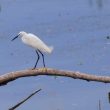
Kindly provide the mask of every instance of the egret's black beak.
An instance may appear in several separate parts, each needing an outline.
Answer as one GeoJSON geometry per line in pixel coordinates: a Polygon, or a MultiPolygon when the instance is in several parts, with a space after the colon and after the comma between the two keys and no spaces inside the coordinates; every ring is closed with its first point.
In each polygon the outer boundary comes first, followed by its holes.
{"type": "Polygon", "coordinates": [[[14,37],[11,41],[16,40],[14,39],[18,38],[19,35],[18,35],[14,37]]]}

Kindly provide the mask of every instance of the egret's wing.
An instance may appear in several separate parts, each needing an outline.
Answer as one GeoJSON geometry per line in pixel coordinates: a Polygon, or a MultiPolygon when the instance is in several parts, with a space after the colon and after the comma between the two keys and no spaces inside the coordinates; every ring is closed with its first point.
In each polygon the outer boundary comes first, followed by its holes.
{"type": "Polygon", "coordinates": [[[31,44],[28,44],[32,47],[36,49],[38,49],[42,52],[51,53],[53,49],[53,47],[49,47],[40,39],[36,36],[30,33],[28,35],[29,40],[28,38],[28,42],[31,44]]]}

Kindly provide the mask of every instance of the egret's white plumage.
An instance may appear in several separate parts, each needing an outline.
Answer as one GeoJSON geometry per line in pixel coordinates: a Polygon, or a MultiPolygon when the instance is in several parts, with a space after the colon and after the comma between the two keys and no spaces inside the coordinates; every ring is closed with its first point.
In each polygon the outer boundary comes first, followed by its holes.
{"type": "Polygon", "coordinates": [[[31,33],[27,33],[22,31],[22,32],[19,33],[19,35],[20,35],[23,42],[24,43],[34,48],[35,49],[37,49],[41,51],[41,52],[50,53],[52,52],[53,48],[54,47],[49,47],[41,40],[36,36],[35,35],[31,33]]]}
{"type": "Polygon", "coordinates": [[[38,56],[37,62],[36,63],[34,67],[35,68],[38,62],[39,58],[39,53],[41,53],[43,58],[44,68],[45,66],[44,57],[42,53],[42,52],[45,53],[51,53],[53,49],[53,47],[49,47],[41,40],[35,35],[31,33],[27,33],[23,31],[22,31],[20,32],[19,33],[16,37],[15,36],[12,40],[12,41],[18,37],[19,36],[20,36],[23,43],[30,46],[35,49],[38,56]]]}

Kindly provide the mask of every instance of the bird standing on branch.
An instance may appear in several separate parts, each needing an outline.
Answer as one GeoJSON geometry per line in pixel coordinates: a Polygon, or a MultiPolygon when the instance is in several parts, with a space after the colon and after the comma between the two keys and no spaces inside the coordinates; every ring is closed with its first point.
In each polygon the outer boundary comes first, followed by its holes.
{"type": "Polygon", "coordinates": [[[34,48],[38,57],[36,61],[35,66],[32,68],[35,69],[40,58],[40,55],[38,54],[41,54],[43,59],[43,65],[45,69],[45,67],[44,54],[42,53],[51,53],[53,49],[53,47],[49,47],[41,40],[35,35],[31,33],[27,33],[23,31],[19,32],[17,36],[12,39],[12,41],[19,37],[20,36],[23,43],[30,46],[30,47],[34,48]]]}

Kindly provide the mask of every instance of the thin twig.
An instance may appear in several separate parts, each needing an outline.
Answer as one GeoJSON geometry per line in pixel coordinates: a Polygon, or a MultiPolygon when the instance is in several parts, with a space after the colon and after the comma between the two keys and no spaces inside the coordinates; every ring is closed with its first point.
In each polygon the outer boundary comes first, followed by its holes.
{"type": "Polygon", "coordinates": [[[108,98],[110,104],[110,92],[108,92],[108,98]]]}
{"type": "Polygon", "coordinates": [[[40,91],[42,90],[40,89],[38,90],[37,90],[29,95],[29,96],[18,103],[14,106],[8,109],[11,110],[15,110],[17,108],[29,99],[34,95],[40,91]]]}
{"type": "Polygon", "coordinates": [[[99,99],[99,110],[103,110],[101,108],[101,101],[99,99]]]}

